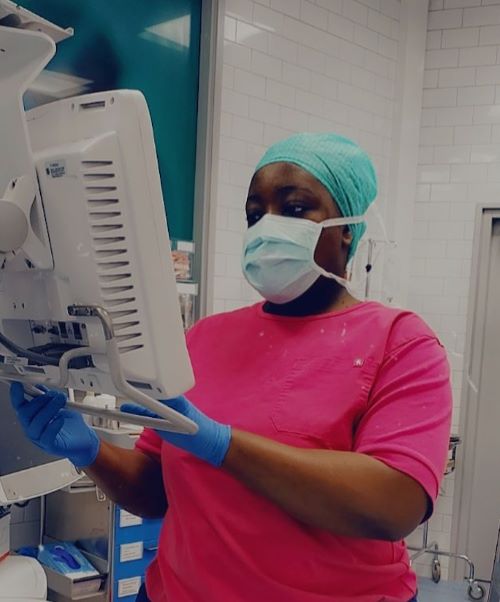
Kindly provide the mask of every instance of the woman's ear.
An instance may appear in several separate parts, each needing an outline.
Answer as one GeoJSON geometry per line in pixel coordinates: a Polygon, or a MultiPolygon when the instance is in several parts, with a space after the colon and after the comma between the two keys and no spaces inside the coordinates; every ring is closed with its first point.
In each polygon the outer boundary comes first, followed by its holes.
{"type": "Polygon", "coordinates": [[[349,226],[345,225],[343,229],[342,234],[342,246],[345,247],[350,247],[351,244],[353,239],[353,236],[349,226]]]}

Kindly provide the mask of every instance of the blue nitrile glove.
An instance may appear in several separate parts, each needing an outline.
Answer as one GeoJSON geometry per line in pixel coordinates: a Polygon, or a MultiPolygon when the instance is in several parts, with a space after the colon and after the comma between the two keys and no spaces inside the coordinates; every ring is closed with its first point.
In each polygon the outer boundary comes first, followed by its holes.
{"type": "MultiPolygon", "coordinates": [[[[180,448],[217,467],[221,465],[228,451],[231,439],[231,426],[221,424],[211,419],[201,412],[185,397],[181,396],[173,399],[162,401],[162,403],[190,419],[198,425],[199,429],[196,434],[183,434],[164,431],[156,431],[160,437],[168,443],[180,448]]],[[[151,417],[158,418],[159,416],[153,412],[135,404],[123,404],[120,409],[125,412],[151,417]]]]}
{"type": "Polygon", "coordinates": [[[87,467],[93,463],[97,457],[100,445],[100,441],[93,429],[86,424],[81,414],[72,410],[65,409],[66,395],[58,391],[48,390],[30,400],[26,399],[23,384],[16,382],[11,384],[10,393],[11,401],[20,423],[27,437],[36,445],[49,454],[69,459],[76,467],[81,468],[87,467]]]}

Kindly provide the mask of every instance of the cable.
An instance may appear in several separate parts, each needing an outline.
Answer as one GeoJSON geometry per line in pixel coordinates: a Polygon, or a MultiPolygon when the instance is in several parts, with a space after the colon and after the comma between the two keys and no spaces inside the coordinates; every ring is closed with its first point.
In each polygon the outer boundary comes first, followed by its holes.
{"type": "Polygon", "coordinates": [[[60,371],[60,381],[58,387],[62,388],[66,387],[69,379],[69,364],[71,360],[80,357],[91,355],[98,352],[89,347],[81,347],[79,348],[73,349],[66,352],[60,357],[58,364],[60,371]]]}
{"type": "Polygon", "coordinates": [[[30,351],[19,346],[4,335],[0,331],[0,343],[7,349],[18,356],[23,357],[36,363],[44,365],[56,366],[57,368],[59,365],[59,359],[55,358],[51,358],[42,354],[30,351]]]}

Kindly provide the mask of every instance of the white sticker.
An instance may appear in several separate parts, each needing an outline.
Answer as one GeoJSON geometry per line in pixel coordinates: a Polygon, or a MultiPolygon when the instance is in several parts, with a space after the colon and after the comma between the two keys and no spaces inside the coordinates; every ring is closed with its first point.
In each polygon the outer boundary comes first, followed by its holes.
{"type": "Polygon", "coordinates": [[[28,365],[29,360],[27,358],[15,356],[4,356],[4,360],[3,363],[7,365],[20,366],[24,366],[28,365]]]}
{"type": "Polygon", "coordinates": [[[125,510],[121,509],[119,519],[119,525],[121,528],[126,527],[142,525],[143,523],[143,519],[130,513],[125,510]]]}
{"type": "Polygon", "coordinates": [[[197,283],[183,282],[178,282],[176,283],[177,287],[177,292],[180,294],[186,294],[197,295],[198,293],[198,287],[197,283]]]}
{"type": "Polygon", "coordinates": [[[176,246],[176,250],[189,253],[194,253],[194,242],[188,241],[177,241],[176,246]]]}
{"type": "Polygon", "coordinates": [[[118,580],[118,597],[120,598],[133,595],[137,595],[141,586],[141,577],[136,577],[118,580]]]}
{"type": "Polygon", "coordinates": [[[143,557],[144,545],[142,541],[138,542],[120,545],[120,562],[125,562],[142,559],[143,557]]]}
{"type": "Polygon", "coordinates": [[[66,162],[63,160],[57,160],[59,161],[46,162],[46,174],[53,178],[59,178],[65,176],[66,172],[66,162]]]}

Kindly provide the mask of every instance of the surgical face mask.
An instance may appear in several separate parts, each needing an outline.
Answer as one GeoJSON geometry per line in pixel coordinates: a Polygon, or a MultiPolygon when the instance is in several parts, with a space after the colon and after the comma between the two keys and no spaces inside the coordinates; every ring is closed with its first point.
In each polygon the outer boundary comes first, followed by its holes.
{"type": "Polygon", "coordinates": [[[319,223],[307,219],[288,217],[266,214],[254,225],[248,229],[245,237],[242,261],[243,272],[247,280],[264,298],[273,303],[282,304],[292,301],[307,291],[320,276],[333,279],[346,288],[349,284],[347,280],[322,268],[314,260],[315,250],[322,231],[326,227],[341,226],[364,222],[363,216],[328,219],[319,223]]]}

